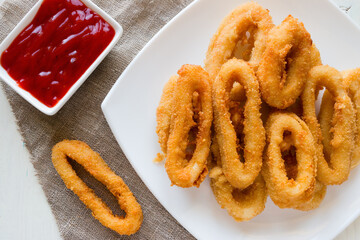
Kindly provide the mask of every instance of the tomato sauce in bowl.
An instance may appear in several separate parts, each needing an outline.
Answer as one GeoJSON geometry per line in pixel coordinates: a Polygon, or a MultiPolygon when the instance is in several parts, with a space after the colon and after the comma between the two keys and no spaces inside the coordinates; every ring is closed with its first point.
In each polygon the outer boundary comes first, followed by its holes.
{"type": "Polygon", "coordinates": [[[1,54],[1,65],[17,83],[19,87],[27,91],[46,106],[51,107],[55,106],[64,96],[74,84],[86,71],[112,41],[115,35],[115,29],[99,15],[89,8],[79,0],[44,0],[34,18],[12,42],[8,48],[1,54]]]}

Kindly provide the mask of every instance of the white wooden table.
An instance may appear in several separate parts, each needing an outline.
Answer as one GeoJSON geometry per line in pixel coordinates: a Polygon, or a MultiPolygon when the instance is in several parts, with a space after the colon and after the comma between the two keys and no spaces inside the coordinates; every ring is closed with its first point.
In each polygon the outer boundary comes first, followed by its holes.
{"type": "MultiPolygon", "coordinates": [[[[5,240],[32,239],[40,240],[44,239],[61,239],[55,220],[42,190],[36,178],[34,169],[29,159],[29,154],[24,146],[16,125],[14,116],[11,111],[10,106],[4,95],[3,91],[0,89],[0,189],[0,238],[5,240]]],[[[360,0],[333,0],[341,9],[345,11],[360,25],[360,0]]],[[[340,234],[336,238],[336,240],[353,240],[360,239],[360,217],[340,234]]],[[[5,0],[0,0],[0,4],[4,1],[5,0]]]]}

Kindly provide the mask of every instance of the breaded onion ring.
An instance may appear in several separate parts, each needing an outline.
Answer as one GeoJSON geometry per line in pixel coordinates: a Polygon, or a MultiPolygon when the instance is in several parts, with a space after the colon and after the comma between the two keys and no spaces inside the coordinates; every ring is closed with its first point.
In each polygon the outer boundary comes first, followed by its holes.
{"type": "MultiPolygon", "coordinates": [[[[172,184],[182,187],[186,187],[199,186],[204,179],[208,171],[206,165],[210,149],[211,137],[210,135],[213,115],[212,109],[211,92],[211,86],[208,74],[199,66],[191,65],[183,65],[178,72],[179,76],[173,91],[173,102],[170,128],[167,146],[165,167],[172,184]],[[194,110],[194,96],[196,99],[196,105],[194,110]]],[[[158,124],[162,121],[158,118],[158,124]]]]}
{"type": "MultiPolygon", "coordinates": [[[[322,183],[317,180],[316,181],[315,188],[312,195],[311,199],[306,202],[304,202],[294,203],[291,207],[298,210],[307,211],[317,208],[321,203],[325,196],[327,187],[322,183]]],[[[290,154],[291,155],[285,155],[284,157],[285,163],[285,167],[288,177],[293,179],[296,177],[298,170],[297,162],[296,157],[296,153],[294,157],[290,154]]],[[[284,134],[284,138],[280,145],[279,145],[282,152],[284,152],[289,151],[291,154],[291,147],[295,145],[293,139],[290,134],[289,136],[288,134],[284,134]]]]}
{"type": "Polygon", "coordinates": [[[167,143],[169,135],[170,129],[170,125],[173,108],[173,95],[176,83],[178,79],[178,75],[173,75],[165,85],[163,89],[163,91],[159,105],[157,109],[156,115],[157,117],[157,123],[156,132],[159,138],[159,141],[162,152],[166,154],[167,150],[167,143]]]}
{"type": "Polygon", "coordinates": [[[211,147],[212,153],[212,164],[211,169],[209,175],[211,181],[210,184],[215,197],[220,206],[228,211],[229,215],[233,217],[237,221],[246,221],[250,220],[261,213],[264,209],[267,198],[267,193],[266,186],[261,174],[258,175],[253,183],[245,189],[241,190],[232,186],[227,180],[222,170],[218,145],[216,140],[214,140],[211,147]]]}
{"type": "MultiPolygon", "coordinates": [[[[292,150],[291,147],[295,145],[293,139],[290,134],[289,136],[288,134],[284,134],[284,138],[280,145],[279,144],[280,148],[281,151],[286,153],[287,151],[291,153],[286,155],[284,155],[285,165],[286,172],[288,177],[293,179],[297,176],[298,168],[297,164],[296,155],[294,156],[291,155],[292,150]]],[[[317,208],[321,203],[325,196],[327,187],[322,183],[317,180],[316,181],[315,188],[312,195],[311,199],[306,202],[294,203],[291,207],[298,210],[307,211],[317,208]]]]}
{"type": "Polygon", "coordinates": [[[241,60],[233,59],[223,65],[213,85],[214,126],[215,134],[218,141],[223,173],[232,186],[240,189],[244,189],[251,185],[260,172],[262,165],[262,154],[265,144],[265,130],[261,119],[260,108],[261,102],[258,83],[254,72],[248,63],[241,60]],[[247,99],[244,106],[243,132],[240,133],[235,130],[231,117],[230,111],[230,92],[235,81],[244,87],[245,93],[247,99]],[[237,148],[238,140],[237,134],[244,134],[244,156],[239,155],[237,148]]]}
{"type": "MultiPolygon", "coordinates": [[[[326,185],[335,184],[340,184],[347,180],[349,174],[351,162],[351,154],[354,143],[354,138],[353,129],[356,127],[354,122],[355,114],[351,101],[343,85],[341,74],[335,69],[328,66],[317,66],[310,71],[309,78],[301,97],[303,106],[303,118],[307,124],[314,138],[318,162],[317,167],[317,177],[319,181],[326,185]],[[332,96],[335,101],[333,113],[331,119],[331,130],[332,134],[331,145],[331,151],[328,156],[323,151],[323,137],[320,125],[317,119],[315,110],[316,90],[323,85],[332,96]]],[[[323,114],[328,114],[323,111],[323,114]]]]}
{"type": "Polygon", "coordinates": [[[273,26],[272,19],[267,10],[255,2],[250,2],[239,6],[228,15],[223,20],[217,31],[212,38],[208,48],[205,63],[205,68],[213,81],[220,70],[221,66],[234,56],[237,47],[240,43],[242,50],[241,59],[248,61],[256,69],[260,61],[265,48],[266,35],[273,26]]]}
{"type": "Polygon", "coordinates": [[[263,99],[270,105],[279,109],[284,109],[292,105],[301,94],[305,85],[308,73],[312,66],[311,56],[312,46],[312,41],[310,35],[306,30],[303,24],[296,19],[289,15],[281,24],[270,31],[266,43],[266,48],[258,69],[257,74],[263,99]]]}
{"type": "Polygon", "coordinates": [[[231,216],[237,221],[246,221],[250,220],[261,213],[264,210],[267,196],[266,191],[266,186],[261,174],[258,175],[253,183],[245,189],[241,190],[234,187],[228,182],[220,167],[215,167],[210,171],[209,175],[211,179],[211,187],[213,191],[215,197],[217,201],[221,207],[226,209],[231,216]]]}
{"type": "MultiPolygon", "coordinates": [[[[315,44],[312,45],[311,54],[311,68],[317,66],[322,65],[322,62],[319,50],[316,48],[315,44]]],[[[291,112],[293,112],[300,117],[302,116],[303,110],[302,103],[300,95],[296,100],[294,104],[293,104],[287,108],[286,107],[286,111],[291,112]]],[[[320,89],[317,89],[316,96],[317,97],[320,89]]]]}
{"type": "Polygon", "coordinates": [[[320,53],[315,44],[313,42],[311,49],[310,55],[311,61],[311,68],[317,66],[322,65],[322,62],[320,53]]]}
{"type": "MultiPolygon", "coordinates": [[[[342,72],[344,86],[346,89],[350,98],[351,98],[356,115],[355,121],[356,125],[354,129],[355,135],[355,143],[351,158],[351,168],[356,167],[360,162],[360,68],[355,69],[342,72]]],[[[319,114],[319,119],[323,136],[324,151],[326,156],[329,156],[331,152],[331,141],[332,137],[331,124],[333,113],[334,101],[331,95],[328,91],[325,91],[323,97],[321,106],[321,110],[319,114]]]]}
{"type": "Polygon", "coordinates": [[[293,208],[298,210],[305,211],[309,211],[318,208],[321,203],[325,197],[327,188],[326,185],[325,185],[317,180],[316,181],[315,188],[313,192],[313,194],[310,200],[306,202],[297,204],[296,206],[293,206],[293,208]]]}
{"type": "Polygon", "coordinates": [[[350,70],[352,71],[343,72],[344,83],[345,87],[348,91],[348,94],[352,101],[355,112],[355,124],[356,126],[354,132],[355,130],[355,145],[352,153],[351,168],[353,168],[359,165],[360,161],[360,68],[356,68],[358,69],[350,70]]]}
{"type": "Polygon", "coordinates": [[[72,190],[87,207],[92,211],[92,215],[103,225],[113,230],[122,235],[130,235],[136,233],[140,228],[143,218],[141,207],[124,181],[111,170],[98,153],[94,152],[88,145],[80,141],[74,141],[65,140],[53,146],[52,153],[52,161],[55,168],[63,180],[68,189],[72,190]],[[106,186],[111,193],[116,197],[121,209],[125,211],[126,217],[115,216],[105,203],[81,180],[68,162],[67,157],[71,158],[81,165],[92,175],[99,181],[106,186]]]}
{"type": "Polygon", "coordinates": [[[316,179],[316,159],[314,141],[312,135],[305,122],[300,119],[295,113],[284,113],[276,112],[271,114],[266,124],[266,129],[268,146],[265,152],[263,174],[268,190],[270,196],[274,203],[281,208],[291,208],[303,203],[310,201],[313,196],[316,179]],[[282,155],[281,144],[285,141],[290,142],[296,149],[296,159],[297,163],[293,167],[296,173],[289,177],[286,169],[290,168],[286,165],[282,155]],[[289,139],[284,139],[284,133],[292,133],[286,136],[289,139]]]}

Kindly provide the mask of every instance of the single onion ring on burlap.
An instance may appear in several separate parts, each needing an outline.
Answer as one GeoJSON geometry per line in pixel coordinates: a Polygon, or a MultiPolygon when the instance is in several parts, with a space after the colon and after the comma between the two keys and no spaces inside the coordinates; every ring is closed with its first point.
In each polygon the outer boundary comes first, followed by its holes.
{"type": "MultiPolygon", "coordinates": [[[[342,82],[342,76],[337,70],[328,66],[317,66],[310,71],[309,78],[306,84],[304,91],[301,96],[303,108],[303,117],[313,135],[316,148],[316,153],[318,161],[317,166],[317,179],[325,185],[340,184],[347,180],[349,174],[351,162],[351,154],[354,144],[355,112],[350,98],[347,94],[342,82]],[[328,157],[323,151],[323,137],[320,125],[315,113],[316,89],[324,86],[335,100],[334,109],[331,117],[331,131],[333,136],[331,140],[331,151],[328,157]]],[[[323,113],[319,115],[330,114],[322,109],[323,113]]]]}
{"type": "Polygon", "coordinates": [[[65,140],[53,146],[52,153],[52,161],[55,168],[63,180],[67,188],[73,191],[86,206],[92,211],[92,215],[103,225],[122,235],[130,235],[136,233],[140,228],[143,218],[141,207],[124,181],[111,170],[98,153],[94,152],[88,145],[80,141],[74,141],[65,140]],[[71,158],[84,167],[90,174],[107,187],[110,192],[114,195],[118,202],[121,209],[125,211],[126,216],[124,217],[114,215],[107,205],[80,179],[68,161],[67,157],[71,158]]]}
{"type": "MultiPolygon", "coordinates": [[[[357,166],[360,162],[360,68],[355,69],[342,72],[344,86],[347,91],[350,98],[351,98],[356,115],[355,122],[356,122],[356,126],[354,130],[355,134],[355,145],[352,153],[351,160],[351,169],[357,166]]],[[[331,95],[328,91],[325,91],[323,97],[321,106],[321,110],[319,114],[319,120],[323,136],[324,153],[328,157],[331,152],[331,141],[332,137],[331,124],[333,113],[334,101],[331,95]]]]}
{"type": "Polygon", "coordinates": [[[183,65],[178,72],[179,76],[175,85],[173,92],[173,99],[171,121],[169,135],[167,143],[167,147],[165,167],[172,184],[182,187],[190,187],[194,186],[199,187],[200,183],[204,180],[208,170],[206,165],[210,149],[211,137],[211,128],[213,116],[211,94],[211,85],[208,74],[200,66],[192,65],[183,65]],[[194,134],[194,147],[191,159],[187,159],[187,154],[189,142],[189,137],[193,128],[196,128],[196,134],[194,134]],[[193,100],[196,91],[196,100],[198,112],[195,120],[195,111],[193,107],[194,102],[193,100]]]}
{"type": "Polygon", "coordinates": [[[271,30],[268,35],[266,43],[266,48],[256,73],[259,81],[263,100],[273,107],[280,109],[284,109],[292,105],[301,94],[304,88],[308,74],[312,66],[311,51],[313,50],[311,36],[306,30],[303,24],[296,19],[289,15],[281,24],[271,30]]]}
{"type": "Polygon", "coordinates": [[[257,68],[265,48],[265,43],[267,34],[274,25],[268,11],[258,4],[254,2],[248,2],[238,7],[227,16],[224,18],[216,32],[212,38],[207,51],[205,63],[205,68],[209,73],[211,80],[215,79],[222,65],[230,59],[234,57],[237,45],[241,45],[243,53],[243,60],[248,60],[252,67],[257,68]]]}
{"type": "Polygon", "coordinates": [[[221,208],[225,208],[232,217],[237,221],[246,221],[250,220],[261,213],[265,209],[265,205],[267,198],[267,192],[265,182],[261,174],[257,176],[252,184],[243,190],[238,189],[232,186],[227,180],[222,170],[218,143],[214,138],[210,149],[212,154],[209,177],[210,177],[210,185],[215,197],[221,208]]]}
{"type": "Polygon", "coordinates": [[[222,170],[230,184],[235,187],[240,189],[244,189],[251,185],[259,174],[262,166],[262,154],[265,144],[265,130],[261,119],[260,108],[261,101],[260,97],[259,86],[254,72],[249,64],[242,60],[232,59],[223,65],[218,75],[213,84],[214,129],[216,137],[218,141],[221,158],[222,170]],[[246,101],[244,105],[244,113],[243,129],[244,141],[244,156],[240,155],[237,150],[237,133],[231,120],[231,115],[229,111],[230,97],[230,92],[235,81],[240,83],[245,90],[246,101]]]}
{"type": "MultiPolygon", "coordinates": [[[[269,194],[274,203],[281,208],[291,208],[302,203],[306,203],[312,198],[314,191],[316,179],[316,157],[313,137],[305,122],[300,119],[295,113],[275,112],[270,115],[266,125],[267,140],[268,144],[264,156],[264,161],[263,174],[269,194]],[[284,141],[284,132],[292,133],[286,137],[290,138],[291,143],[296,149],[296,159],[297,163],[295,167],[297,171],[296,176],[288,177],[285,162],[282,156],[282,149],[281,145],[284,141]]],[[[285,140],[289,143],[289,139],[285,140]]]]}

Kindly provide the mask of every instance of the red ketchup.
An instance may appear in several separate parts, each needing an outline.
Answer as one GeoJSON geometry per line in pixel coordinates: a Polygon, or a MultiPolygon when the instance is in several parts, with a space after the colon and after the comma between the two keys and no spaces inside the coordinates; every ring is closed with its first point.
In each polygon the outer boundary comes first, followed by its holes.
{"type": "Polygon", "coordinates": [[[16,81],[19,86],[30,93],[41,102],[49,107],[53,107],[68,91],[110,43],[115,35],[115,31],[112,26],[108,23],[100,16],[90,9],[79,0],[44,0],[38,12],[32,21],[15,39],[8,48],[1,56],[1,64],[11,77],[16,81]]]}

